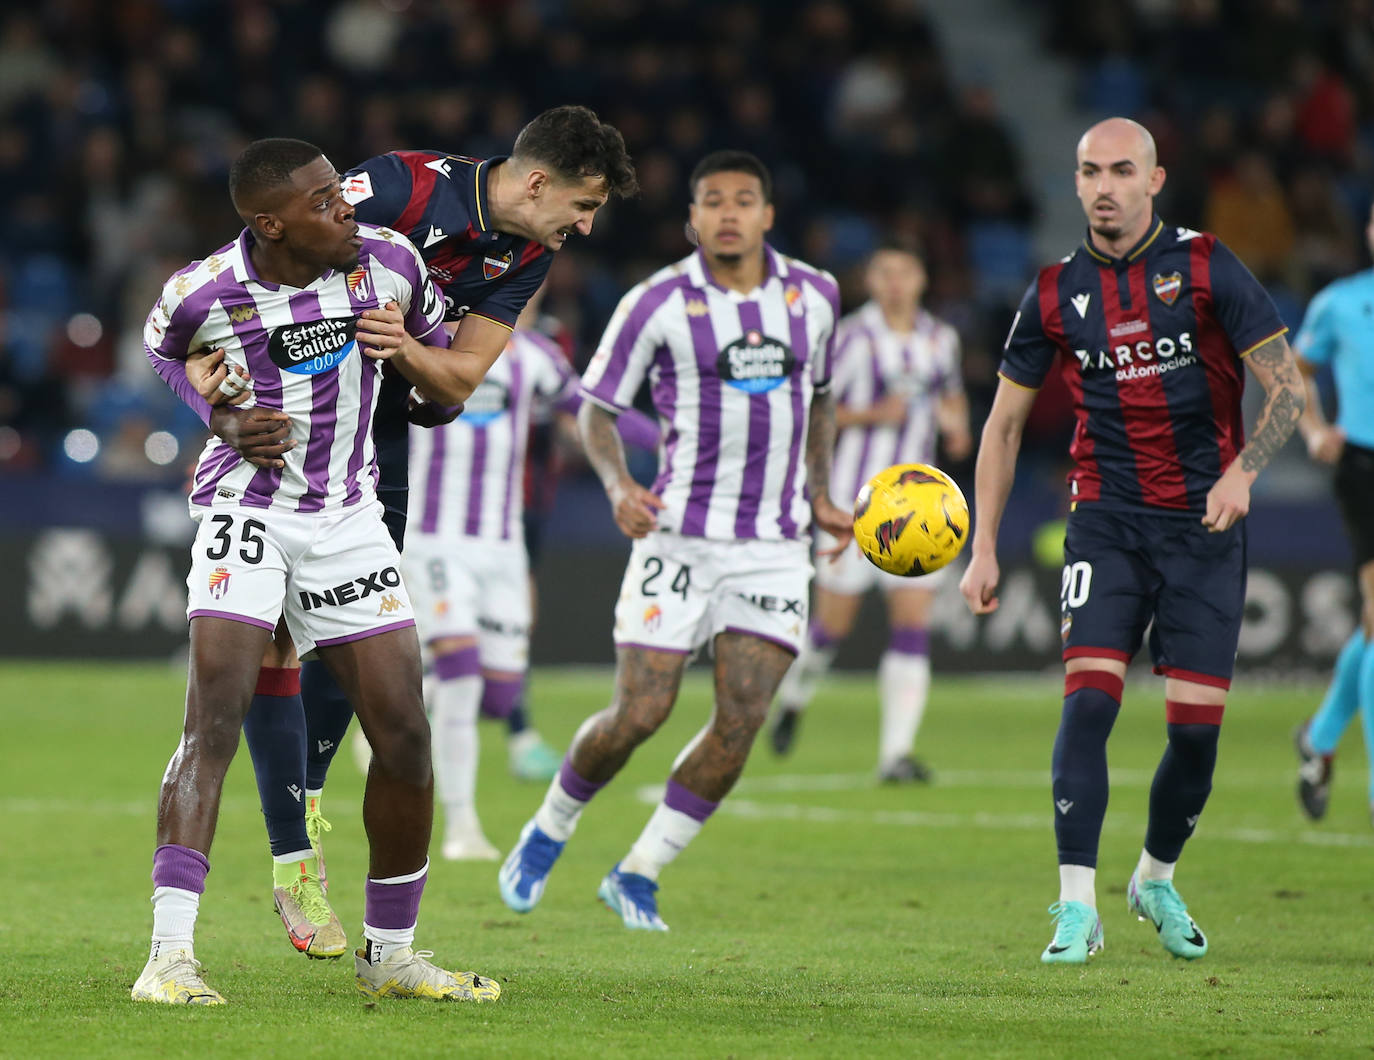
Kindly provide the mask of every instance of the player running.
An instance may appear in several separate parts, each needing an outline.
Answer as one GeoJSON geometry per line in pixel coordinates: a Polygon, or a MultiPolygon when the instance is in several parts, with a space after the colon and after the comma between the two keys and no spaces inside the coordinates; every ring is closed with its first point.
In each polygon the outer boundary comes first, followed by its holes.
{"type": "MultiPolygon", "coordinates": [[[[839,499],[853,498],[875,473],[898,462],[934,463],[937,429],[952,459],[963,459],[971,450],[967,400],[962,385],[959,337],[953,328],[920,307],[927,280],[923,261],[911,246],[894,240],[880,246],[870,257],[865,276],[870,302],[841,320],[837,333],[833,386],[838,437],[832,475],[832,493],[839,499]]],[[[770,735],[776,754],[789,753],[803,712],[831,664],[840,642],[850,633],[866,591],[879,586],[886,597],[891,639],[879,665],[880,717],[878,776],[887,783],[928,782],[931,773],[912,753],[930,687],[929,622],[935,591],[946,579],[942,570],[913,580],[879,571],[855,548],[846,548],[836,562],[817,566],[814,608],[803,650],[779,687],[779,709],[770,735]]],[[[817,547],[829,551],[836,543],[823,533],[817,535],[817,547]]]]}
{"type": "Polygon", "coordinates": [[[1088,222],[1088,236],[1074,254],[1042,270],[1026,293],[1007,339],[994,404],[984,430],[976,468],[977,523],[961,591],[976,614],[997,608],[996,535],[1012,484],[1020,435],[1037,393],[1059,354],[1077,416],[1061,600],[1066,680],[1063,710],[1052,758],[1054,819],[1060,871],[1060,898],[1050,909],[1057,928],[1041,959],[1048,963],[1083,963],[1103,945],[1095,895],[1095,867],[1108,793],[1106,744],[1120,706],[1126,669],[1152,621],[1149,645],[1156,672],[1165,675],[1167,745],[1152,784],[1144,849],[1127,888],[1128,910],[1152,922],[1168,952],[1189,959],[1204,956],[1209,945],[1173,885],[1174,868],[1210,794],[1220,725],[1232,675],[1245,597],[1245,524],[1251,484],[1292,432],[1304,405],[1303,384],[1272,301],[1241,263],[1212,235],[1165,224],[1152,210],[1165,179],[1150,132],[1131,120],[1112,118],[1090,128],[1077,145],[1076,188],[1088,222]],[[1253,436],[1244,446],[1241,395],[1246,365],[1267,393],[1253,436]]]}
{"type": "Polygon", "coordinates": [[[495,1001],[500,985],[471,973],[448,973],[411,948],[426,876],[433,797],[428,732],[420,690],[419,646],[397,552],[380,518],[371,427],[385,359],[443,354],[423,341],[444,338],[442,297],[412,245],[390,232],[357,223],[334,168],[315,146],[296,140],[270,139],[249,144],[231,168],[229,186],[235,208],[247,226],[238,239],[172,277],[145,325],[145,347],[158,372],[187,398],[186,376],[175,369],[190,348],[216,347],[254,379],[257,402],[286,416],[293,447],[276,469],[256,468],[223,442],[211,438],[199,459],[189,504],[198,526],[189,578],[190,663],[184,733],[163,779],[153,866],[154,918],[150,958],[131,991],[135,1001],[218,1006],[226,1000],[201,979],[192,937],[224,781],[252,695],[258,664],[280,618],[302,651],[315,650],[350,696],[376,752],[362,807],[370,847],[362,946],[355,955],[357,987],[368,996],[495,1001]],[[374,310],[390,303],[413,339],[398,344],[374,310]]]}
{"type": "Polygon", "coordinates": [[[621,302],[584,377],[580,422],[588,456],[607,490],[618,527],[634,541],[614,619],[617,666],[613,702],[582,724],[544,800],[499,871],[500,894],[511,909],[527,913],[539,901],[552,868],[585,806],[670,714],[689,655],[708,643],[714,655],[715,707],[711,719],[673,765],[664,798],[639,838],[602,881],[597,895],[632,929],[667,930],[656,901],[658,873],[684,849],[737,781],[775,690],[803,638],[810,567],[808,540],[812,518],[844,545],[852,519],[829,500],[829,464],[835,436],[828,386],[839,291],[829,274],[775,252],[764,240],[773,220],[770,173],[745,151],[720,151],[703,158],[690,178],[690,223],[701,249],[636,286],[621,302]],[[646,378],[665,432],[657,481],[650,491],[631,479],[614,425],[646,378]]]}
{"type": "MultiPolygon", "coordinates": [[[[378,464],[377,492],[385,507],[384,519],[398,549],[403,547],[406,519],[409,418],[428,426],[451,418],[456,410],[420,400],[412,385],[453,405],[470,395],[506,347],[519,314],[546,276],[553,254],[572,233],[589,235],[597,211],[611,195],[632,196],[638,185],[620,133],[585,107],[561,106],[543,112],[522,129],[509,157],[484,159],[426,151],[399,151],[369,159],[344,176],[343,193],[360,220],[407,236],[423,256],[444,297],[446,320],[456,321],[451,350],[444,358],[396,357],[398,372],[384,376],[373,430],[378,464]]],[[[330,827],[321,810],[325,775],[353,716],[349,702],[326,668],[308,661],[301,669],[286,639],[271,646],[259,677],[244,733],[253,759],[273,857],[274,899],[292,946],[312,957],[339,956],[348,949],[344,933],[328,902],[322,835],[330,827]]],[[[212,430],[246,458],[267,468],[279,467],[293,445],[282,416],[267,408],[230,408],[220,387],[233,391],[236,379],[219,360],[221,353],[193,365],[199,391],[217,403],[206,419],[212,430]]],[[[399,316],[390,314],[388,335],[396,342],[404,334],[399,316]]],[[[523,707],[516,703],[509,722],[517,733],[523,728],[523,707]]],[[[538,742],[521,744],[537,755],[538,742]]]]}

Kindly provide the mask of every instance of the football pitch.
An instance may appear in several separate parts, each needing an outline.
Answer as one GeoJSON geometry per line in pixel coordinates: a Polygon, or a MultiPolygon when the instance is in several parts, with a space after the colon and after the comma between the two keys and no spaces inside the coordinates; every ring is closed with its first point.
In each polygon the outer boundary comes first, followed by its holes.
{"type": "MultiPolygon", "coordinates": [[[[594,899],[598,881],[640,832],[675,754],[708,716],[709,687],[699,671],[690,676],[674,717],[588,809],[534,914],[514,915],[498,899],[494,863],[447,863],[433,862],[416,941],[445,965],[499,977],[505,995],[493,1006],[366,1001],[354,990],[352,961],[312,962],[292,951],[272,910],[269,859],[246,750],[231,768],[196,939],[207,980],[231,1001],[222,1009],[181,1010],[131,1003],[128,990],[146,958],[155,806],[161,773],[178,737],[185,674],[165,665],[0,663],[0,727],[7,752],[0,778],[0,954],[0,1056],[190,1056],[437,1055],[545,1057],[1124,1056],[1349,1056],[1374,1050],[1374,850],[1358,736],[1351,732],[1326,821],[1313,827],[1296,808],[1290,730],[1321,692],[1239,681],[1226,717],[1214,793],[1176,879],[1212,950],[1193,964],[1173,959],[1125,907],[1125,885],[1140,851],[1149,781],[1163,744],[1163,684],[1156,678],[1130,683],[1110,749],[1113,785],[1098,877],[1107,948],[1086,967],[1041,966],[1057,889],[1047,768],[1063,679],[936,679],[919,750],[937,773],[932,787],[876,787],[872,778],[877,716],[873,682],[853,675],[831,679],[806,718],[793,756],[780,760],[761,742],[737,791],[661,881],[660,906],[669,934],[630,933],[594,899]]],[[[338,758],[324,802],[331,898],[352,940],[360,933],[365,850],[360,818],[362,780],[346,751],[338,758]]],[[[478,806],[489,838],[505,850],[543,791],[509,778],[499,728],[484,722],[478,806]]],[[[606,671],[537,671],[530,699],[539,727],[559,748],[610,690],[606,671]]]]}

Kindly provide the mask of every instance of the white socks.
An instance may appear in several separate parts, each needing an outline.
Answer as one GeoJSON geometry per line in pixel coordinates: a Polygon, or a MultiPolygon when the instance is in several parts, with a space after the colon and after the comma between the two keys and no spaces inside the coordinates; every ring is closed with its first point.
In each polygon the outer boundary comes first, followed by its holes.
{"type": "Polygon", "coordinates": [[[430,702],[434,772],[438,797],[444,808],[446,820],[475,813],[475,792],[478,755],[478,735],[477,722],[483,684],[480,674],[435,681],[430,702]]]}
{"type": "Polygon", "coordinates": [[[881,706],[879,768],[884,769],[911,753],[926,706],[931,677],[929,656],[889,651],[882,656],[879,669],[879,685],[881,706]]]}
{"type": "Polygon", "coordinates": [[[165,886],[155,887],[152,898],[153,910],[153,926],[150,959],[158,957],[162,953],[184,949],[189,955],[193,955],[193,937],[200,897],[198,893],[180,888],[165,886]]]}
{"type": "Polygon", "coordinates": [[[1059,871],[1061,883],[1059,901],[1072,901],[1083,902],[1096,910],[1095,889],[1095,868],[1085,866],[1064,864],[1059,866],[1059,871]]]}
{"type": "Polygon", "coordinates": [[[578,819],[587,802],[575,798],[562,787],[559,776],[555,776],[542,803],[534,816],[535,825],[554,841],[565,842],[571,837],[576,827],[578,819]]]}
{"type": "Polygon", "coordinates": [[[643,875],[655,881],[664,867],[676,858],[701,830],[704,823],[680,811],[660,803],[621,865],[621,871],[643,875]]]}
{"type": "Polygon", "coordinates": [[[1137,872],[1139,880],[1172,880],[1177,862],[1169,863],[1160,861],[1152,857],[1143,850],[1138,866],[1137,872]]]}

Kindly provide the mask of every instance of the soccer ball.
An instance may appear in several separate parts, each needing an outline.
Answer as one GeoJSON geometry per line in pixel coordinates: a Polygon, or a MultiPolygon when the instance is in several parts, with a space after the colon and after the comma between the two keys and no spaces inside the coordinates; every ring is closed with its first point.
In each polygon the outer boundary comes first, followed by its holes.
{"type": "Polygon", "coordinates": [[[968,505],[959,487],[948,475],[933,466],[922,464],[899,464],[877,473],[860,491],[855,501],[854,535],[865,557],[880,569],[897,575],[913,577],[939,570],[955,558],[967,541],[969,521],[968,505]]]}

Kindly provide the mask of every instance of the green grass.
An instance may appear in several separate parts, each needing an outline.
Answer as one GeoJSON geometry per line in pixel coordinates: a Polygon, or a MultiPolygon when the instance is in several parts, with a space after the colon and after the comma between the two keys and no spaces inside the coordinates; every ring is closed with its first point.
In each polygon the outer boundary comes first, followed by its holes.
{"type": "MultiPolygon", "coordinates": [[[[434,863],[422,911],[419,942],[446,963],[501,977],[506,993],[497,1005],[366,1004],[355,992],[349,962],[308,962],[289,949],[271,907],[270,870],[246,752],[231,771],[196,942],[210,982],[232,1001],[224,1010],[181,1011],[131,1004],[127,993],[146,956],[154,811],[160,774],[177,740],[184,676],[164,666],[6,664],[0,667],[0,727],[7,752],[0,778],[0,1056],[464,1055],[469,1056],[1067,1056],[1343,1056],[1374,1052],[1374,845],[1364,797],[1364,759],[1354,745],[1341,762],[1329,820],[1314,829],[1296,811],[1289,729],[1314,703],[1315,691],[1239,687],[1228,710],[1214,795],[1177,880],[1213,947],[1201,962],[1174,961],[1125,909],[1124,886],[1140,850],[1148,782],[1162,745],[1162,684],[1132,684],[1110,748],[1115,784],[1102,847],[1100,891],[1107,947],[1087,968],[1041,967],[1057,885],[1046,767],[1061,690],[1058,680],[937,680],[920,748],[939,774],[933,788],[876,788],[869,780],[877,729],[871,680],[833,680],[806,719],[795,756],[780,763],[761,745],[737,793],[661,881],[668,935],[629,934],[593,898],[599,878],[636,837],[651,808],[640,790],[663,781],[671,759],[706,717],[708,688],[698,675],[688,681],[675,717],[588,810],[536,913],[516,917],[497,898],[494,865],[434,863]]],[[[346,928],[358,933],[365,854],[359,815],[361,779],[342,756],[326,797],[332,894],[346,928]]],[[[506,847],[543,792],[508,778],[498,729],[485,724],[479,806],[490,838],[506,847]]],[[[540,727],[559,746],[608,693],[606,673],[543,672],[532,687],[540,727]]]]}

